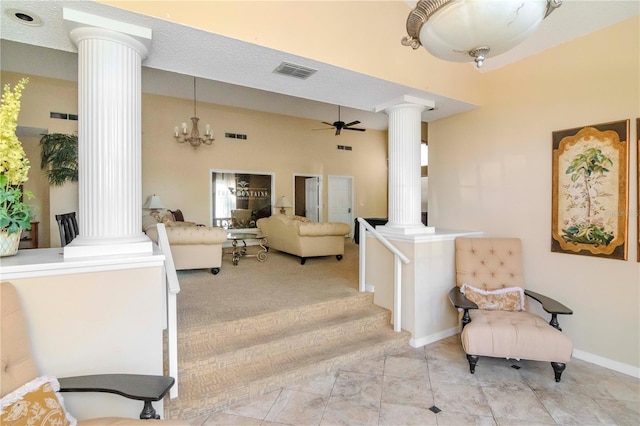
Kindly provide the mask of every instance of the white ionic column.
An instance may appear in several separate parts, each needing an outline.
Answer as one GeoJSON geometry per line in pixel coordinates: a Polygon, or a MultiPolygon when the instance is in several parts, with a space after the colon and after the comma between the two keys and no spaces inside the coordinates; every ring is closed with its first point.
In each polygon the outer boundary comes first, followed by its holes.
{"type": "Polygon", "coordinates": [[[152,253],[151,242],[142,231],[141,215],[142,211],[141,180],[141,62],[147,55],[151,37],[150,30],[71,10],[64,9],[64,20],[71,24],[70,38],[78,47],[78,98],[79,114],[78,118],[79,190],[79,236],[63,250],[65,258],[115,254],[152,253]]]}
{"type": "Polygon", "coordinates": [[[428,233],[434,232],[434,228],[425,226],[421,220],[421,174],[420,159],[421,113],[428,107],[433,109],[433,102],[412,97],[405,96],[375,110],[384,111],[389,116],[388,137],[389,172],[388,205],[388,223],[383,227],[379,227],[381,232],[394,234],[409,235],[428,233]]]}

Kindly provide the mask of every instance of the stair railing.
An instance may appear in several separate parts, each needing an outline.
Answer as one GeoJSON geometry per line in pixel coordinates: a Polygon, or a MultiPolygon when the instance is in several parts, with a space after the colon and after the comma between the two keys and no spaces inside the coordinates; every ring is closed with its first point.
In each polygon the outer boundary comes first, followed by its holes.
{"type": "Polygon", "coordinates": [[[180,287],[164,223],[157,224],[158,238],[158,244],[162,252],[165,256],[165,264],[167,300],[167,336],[169,375],[175,379],[175,384],[170,391],[170,399],[178,398],[178,355],[177,332],[177,295],[180,291],[180,287]]]}
{"type": "Polygon", "coordinates": [[[401,262],[407,265],[410,261],[399,249],[392,244],[382,235],[373,228],[365,219],[358,217],[357,220],[359,224],[359,256],[360,260],[359,265],[359,291],[363,293],[366,289],[366,231],[368,231],[386,248],[394,254],[394,306],[393,310],[394,326],[394,332],[401,332],[401,315],[402,267],[401,262]]]}

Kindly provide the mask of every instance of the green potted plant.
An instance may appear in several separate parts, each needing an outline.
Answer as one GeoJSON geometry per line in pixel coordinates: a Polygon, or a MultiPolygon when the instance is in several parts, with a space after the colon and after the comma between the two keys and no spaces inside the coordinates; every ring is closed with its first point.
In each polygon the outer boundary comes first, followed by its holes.
{"type": "Polygon", "coordinates": [[[30,199],[33,195],[28,191],[23,191],[22,185],[26,181],[30,165],[21,143],[16,135],[17,121],[20,109],[20,102],[22,91],[29,80],[23,77],[12,91],[8,83],[4,87],[0,107],[0,256],[9,256],[17,253],[22,230],[30,230],[32,213],[29,205],[24,202],[24,198],[30,199]]]}
{"type": "Polygon", "coordinates": [[[41,155],[41,169],[44,170],[51,186],[58,186],[63,184],[67,181],[76,182],[78,179],[78,139],[77,135],[70,134],[52,133],[43,136],[40,141],[41,155]]]}

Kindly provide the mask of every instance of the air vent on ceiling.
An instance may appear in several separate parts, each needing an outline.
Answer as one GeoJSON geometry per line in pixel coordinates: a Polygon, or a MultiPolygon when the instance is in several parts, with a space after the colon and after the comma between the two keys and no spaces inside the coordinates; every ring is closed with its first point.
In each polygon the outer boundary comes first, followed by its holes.
{"type": "Polygon", "coordinates": [[[317,71],[317,70],[306,67],[299,65],[287,62],[283,62],[272,72],[276,73],[290,76],[302,79],[306,79],[317,71]]]}

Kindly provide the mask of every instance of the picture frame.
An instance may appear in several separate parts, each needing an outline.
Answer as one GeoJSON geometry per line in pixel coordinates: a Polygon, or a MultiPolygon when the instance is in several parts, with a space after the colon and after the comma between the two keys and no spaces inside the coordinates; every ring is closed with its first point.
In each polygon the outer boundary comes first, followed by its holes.
{"type": "Polygon", "coordinates": [[[274,203],[275,183],[275,175],[271,172],[212,169],[210,173],[210,185],[211,197],[210,201],[212,221],[212,226],[219,226],[228,229],[256,229],[256,223],[258,219],[271,216],[274,203]]]}
{"type": "Polygon", "coordinates": [[[552,132],[552,229],[551,252],[582,255],[622,260],[627,260],[628,204],[629,120],[617,121],[552,132]]]}

